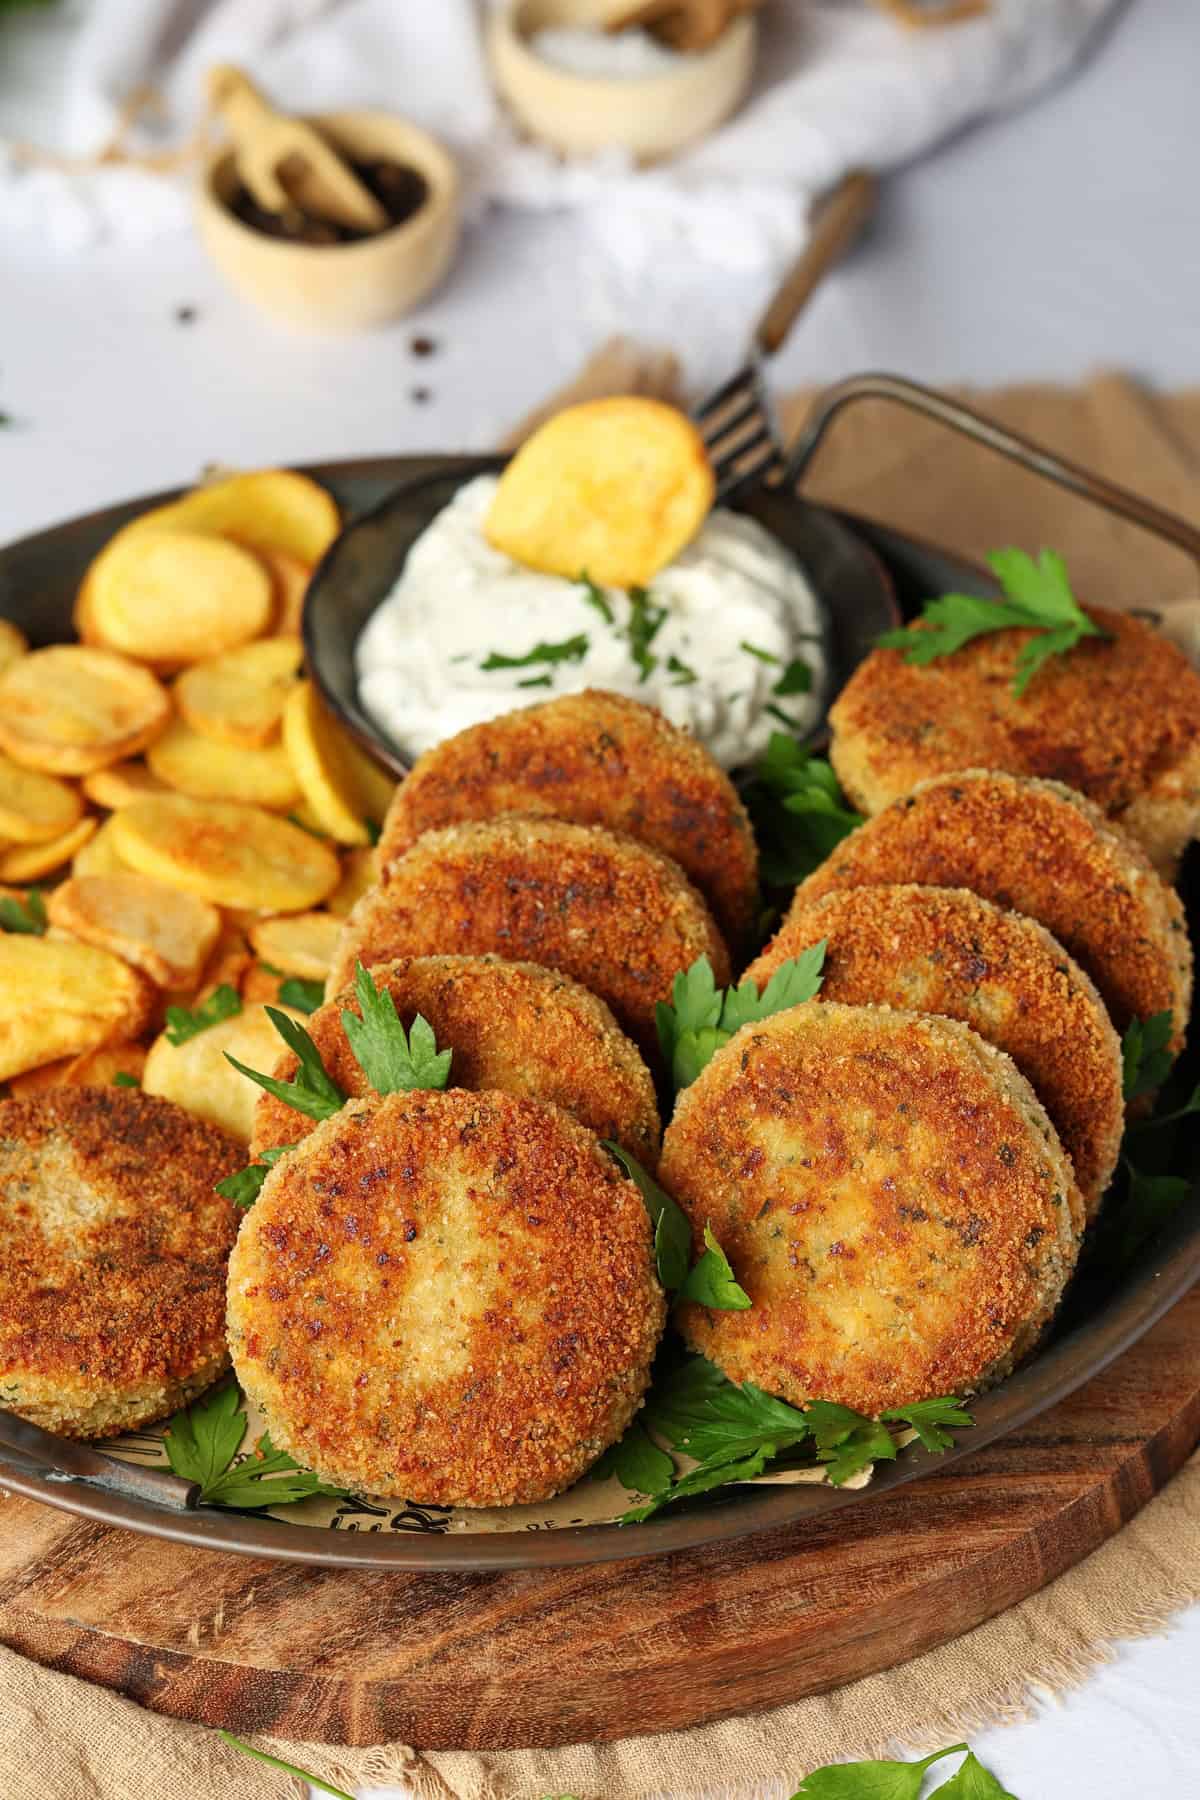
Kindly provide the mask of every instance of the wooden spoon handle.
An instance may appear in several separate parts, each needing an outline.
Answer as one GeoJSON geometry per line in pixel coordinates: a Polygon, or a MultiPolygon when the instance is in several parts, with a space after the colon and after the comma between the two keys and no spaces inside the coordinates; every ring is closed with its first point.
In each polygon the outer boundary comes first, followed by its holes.
{"type": "Polygon", "coordinates": [[[807,245],[772,297],[755,330],[754,341],[760,350],[770,355],[782,346],[794,321],[823,277],[850,247],[874,212],[878,190],[877,180],[869,171],[852,171],[837,184],[817,212],[807,245]]]}

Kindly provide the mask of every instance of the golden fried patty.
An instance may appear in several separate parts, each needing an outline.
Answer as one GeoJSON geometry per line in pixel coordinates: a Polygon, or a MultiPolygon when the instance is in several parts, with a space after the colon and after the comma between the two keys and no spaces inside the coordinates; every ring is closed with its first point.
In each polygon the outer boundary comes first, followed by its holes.
{"type": "Polygon", "coordinates": [[[235,1210],[213,1187],[242,1164],[244,1152],[231,1138],[167,1101],[122,1088],[59,1087],[25,1100],[0,1103],[0,1403],[49,1430],[75,1437],[103,1437],[165,1417],[209,1385],[228,1365],[223,1319],[226,1261],[237,1231],[235,1210]]]}
{"type": "Polygon", "coordinates": [[[393,867],[387,884],[366,894],[349,916],[335,952],[328,985],[332,993],[351,985],[357,960],[368,966],[408,955],[490,953],[555,969],[576,979],[607,1003],[620,1025],[648,1054],[656,1054],[655,1003],[669,998],[674,975],[706,953],[720,983],[728,980],[729,957],[704,901],[673,862],[626,836],[599,828],[522,815],[505,815],[492,821],[468,823],[426,833],[393,867]]]}
{"type": "Polygon", "coordinates": [[[929,776],[978,766],[1059,780],[1082,792],[1143,845],[1156,867],[1170,879],[1184,846],[1200,829],[1200,676],[1173,642],[1132,615],[1089,607],[1090,616],[1111,636],[1085,639],[1067,655],[1048,658],[1020,698],[1011,691],[1016,662],[1033,633],[1012,629],[978,638],[951,655],[924,666],[910,665],[898,649],[877,649],[858,667],[831,711],[831,760],[848,795],[860,810],[873,814],[929,776]]]}
{"type": "Polygon", "coordinates": [[[1038,920],[1070,953],[1095,983],[1119,1033],[1134,1019],[1170,1010],[1175,1020],[1174,1049],[1182,1048],[1191,1005],[1192,953],[1179,896],[1155,872],[1138,846],[1110,827],[1092,804],[1061,784],[975,769],[931,780],[889,806],[845,839],[798,889],[793,905],[797,910],[833,889],[908,883],[970,889],[998,905],[1038,920]]]}
{"type": "Polygon", "coordinates": [[[965,1022],[989,1042],[1010,1055],[1045,1107],[1068,1153],[1090,1217],[1094,1215],[1115,1169],[1124,1125],[1121,1045],[1094,984],[1049,932],[1032,919],[1002,909],[966,890],[903,885],[839,891],[794,907],[785,926],[746,973],[761,990],[781,963],[824,939],[827,943],[820,999],[854,1005],[877,1004],[942,1015],[965,1022]]]}
{"type": "Polygon", "coordinates": [[[957,1021],[881,1008],[809,1003],[740,1030],[681,1097],[665,1138],[660,1178],[690,1214],[697,1246],[709,1221],[754,1305],[746,1312],[715,1312],[689,1303],[679,1315],[687,1339],[731,1377],[801,1404],[818,1397],[876,1414],[885,1408],[945,1394],[970,1392],[998,1379],[1033,1348],[1056,1307],[1075,1262],[1082,1208],[1067,1156],[1030,1086],[1009,1058],[957,1021]]]}
{"type": "MultiPolygon", "coordinates": [[[[660,1125],[652,1077],[636,1048],[619,1029],[607,1006],[576,982],[556,972],[526,963],[509,963],[493,957],[434,956],[402,959],[371,970],[377,986],[391,994],[406,1030],[418,1014],[432,1026],[440,1049],[451,1048],[450,1086],[476,1091],[495,1090],[559,1105],[598,1136],[618,1140],[647,1167],[654,1168],[660,1149],[660,1125]]],[[[347,1041],[341,1018],[343,1010],[361,1011],[351,991],[323,1004],[306,1023],[332,1080],[349,1096],[373,1091],[347,1041]]],[[[276,1144],[290,1144],[313,1129],[314,1122],[265,1092],[258,1101],[252,1146],[255,1155],[276,1144]]],[[[299,1060],[289,1052],[273,1071],[279,1079],[291,1080],[299,1060]]]]}
{"type": "Polygon", "coordinates": [[[507,1095],[449,1090],[353,1100],[277,1163],[244,1225],[230,1264],[228,1326],[237,1376],[266,1417],[273,1440],[337,1485],[431,1504],[485,1506],[544,1500],[574,1482],[623,1431],[641,1402],[666,1310],[654,1267],[649,1220],[637,1190],[587,1130],[557,1108],[507,1095]]]}
{"type": "Polygon", "coordinates": [[[535,813],[620,831],[672,858],[705,896],[729,941],[741,941],[753,923],[757,892],[757,854],[749,819],[730,779],[698,741],[649,706],[612,692],[590,690],[514,711],[456,734],[424,754],[396,791],[380,840],[383,871],[427,830],[507,812],[535,813]]]}

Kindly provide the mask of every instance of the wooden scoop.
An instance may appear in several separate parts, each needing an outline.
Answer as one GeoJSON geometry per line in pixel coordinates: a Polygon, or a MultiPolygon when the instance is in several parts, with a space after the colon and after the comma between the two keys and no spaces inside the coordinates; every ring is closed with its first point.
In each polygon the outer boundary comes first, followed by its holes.
{"type": "Polygon", "coordinates": [[[261,209],[279,214],[295,207],[308,215],[368,233],[384,232],[391,223],[385,210],[318,131],[297,118],[277,113],[248,77],[233,65],[218,65],[209,72],[208,89],[211,105],[222,117],[233,143],[239,176],[261,209]]]}
{"type": "Polygon", "coordinates": [[[698,51],[711,47],[738,14],[755,10],[762,0],[640,0],[639,4],[619,7],[615,14],[605,19],[605,30],[611,33],[637,27],[649,30],[664,43],[679,51],[698,51]]]}

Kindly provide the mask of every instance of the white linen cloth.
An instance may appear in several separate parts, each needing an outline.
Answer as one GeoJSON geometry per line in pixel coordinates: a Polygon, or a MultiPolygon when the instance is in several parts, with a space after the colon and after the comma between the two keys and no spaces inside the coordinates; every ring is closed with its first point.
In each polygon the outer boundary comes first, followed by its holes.
{"type": "Polygon", "coordinates": [[[611,269],[632,280],[666,257],[701,259],[735,270],[772,273],[800,248],[811,199],[852,166],[895,167],[977,119],[1023,102],[1063,74],[1083,54],[1121,0],[993,0],[988,14],[966,24],[913,32],[862,0],[773,0],[761,15],[762,49],[755,89],[743,111],[713,137],[668,165],[637,171],[616,154],[570,165],[516,136],[492,92],[483,53],[477,0],[61,0],[48,10],[0,17],[0,237],[8,257],[26,249],[75,251],[105,239],[142,243],[188,225],[186,180],[117,164],[85,171],[24,164],[6,139],[34,138],[44,149],[84,156],[107,140],[131,91],[150,83],[166,101],[157,144],[180,140],[200,115],[204,72],[214,61],[239,61],[288,110],[378,105],[400,111],[445,139],[461,161],[476,208],[489,202],[538,211],[573,208],[611,269]]]}

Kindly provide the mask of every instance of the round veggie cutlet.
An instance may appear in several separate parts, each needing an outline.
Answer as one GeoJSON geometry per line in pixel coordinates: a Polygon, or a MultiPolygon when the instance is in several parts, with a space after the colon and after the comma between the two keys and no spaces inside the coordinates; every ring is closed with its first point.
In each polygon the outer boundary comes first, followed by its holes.
{"type": "Polygon", "coordinates": [[[438,1505],[497,1506],[546,1499],[573,1483],[622,1433],[642,1401],[666,1311],[654,1264],[650,1222],[640,1195],[593,1135],[558,1108],[508,1095],[450,1090],[351,1100],[275,1165],[242,1228],[229,1269],[228,1327],[238,1380],[264,1413],[273,1440],[332,1483],[438,1505]]]}
{"type": "Polygon", "coordinates": [[[667,720],[657,709],[612,692],[588,690],[517,710],[462,731],[422,755],[396,792],[381,834],[380,855],[383,872],[427,830],[507,812],[538,814],[618,830],[672,858],[706,898],[729,941],[740,942],[753,926],[758,890],[757,852],[749,818],[730,779],[699,741],[667,720]]]}
{"type": "MultiPolygon", "coordinates": [[[[831,760],[850,799],[871,815],[927,778],[962,769],[983,767],[1058,780],[1080,791],[1143,846],[1155,866],[1170,880],[1186,843],[1200,830],[1200,677],[1181,649],[1142,619],[1125,612],[1086,608],[1105,636],[1086,637],[1067,654],[1046,659],[1021,696],[1012,691],[1018,658],[1035,633],[1011,628],[976,638],[950,655],[922,666],[906,662],[902,649],[877,648],[860,664],[830,712],[831,760]]],[[[927,628],[917,621],[911,628],[914,638],[927,628]]]]}
{"type": "Polygon", "coordinates": [[[368,966],[408,955],[491,953],[552,968],[577,980],[607,1003],[620,1025],[649,1056],[657,1056],[654,1004],[669,999],[674,976],[707,954],[719,984],[729,980],[729,954],[701,897],[674,862],[621,833],[540,817],[512,814],[428,832],[392,867],[387,884],[368,892],[350,913],[335,953],[328,981],[331,993],[351,985],[358,960],[368,966]]]}
{"type": "Polygon", "coordinates": [[[781,963],[823,940],[827,943],[820,994],[822,1001],[886,1005],[959,1019],[1011,1056],[1044,1105],[1070,1157],[1090,1217],[1094,1216],[1116,1166],[1124,1124],[1121,1046],[1095,985],[1044,927],[964,890],[901,885],[834,892],[792,910],[787,923],[745,973],[761,990],[781,963]]]}
{"type": "Polygon", "coordinates": [[[112,1435],[165,1417],[210,1385],[228,1366],[223,1314],[227,1257],[237,1232],[235,1208],[214,1192],[215,1183],[237,1170],[245,1153],[231,1138],[167,1101],[122,1088],[63,1086],[0,1105],[0,1404],[49,1430],[80,1439],[112,1435]]]}
{"type": "MultiPolygon", "coordinates": [[[[400,959],[370,971],[378,988],[392,995],[400,1021],[408,1030],[418,1014],[432,1026],[439,1049],[451,1048],[450,1086],[476,1091],[495,1090],[559,1105],[598,1136],[617,1140],[648,1168],[656,1164],[660,1146],[660,1123],[652,1078],[636,1047],[622,1034],[607,1005],[567,976],[531,964],[506,962],[494,957],[432,956],[400,959]]],[[[373,1091],[347,1040],[341,1013],[361,1011],[352,990],[326,1001],[306,1022],[330,1078],[349,1096],[373,1091]]],[[[290,1144],[313,1129],[314,1122],[266,1092],[258,1099],[252,1145],[254,1156],[273,1146],[290,1144]]],[[[299,1060],[289,1051],[274,1070],[277,1079],[291,1080],[299,1060]]]]}
{"type": "Polygon", "coordinates": [[[870,1413],[939,1396],[969,1393],[999,1379],[1036,1346],[1074,1267],[1084,1210],[1067,1157],[1036,1095],[1011,1060],[958,1021],[882,1008],[811,1002],[742,1028],[682,1095],[665,1137],[659,1178],[689,1214],[697,1247],[709,1222],[753,1304],[747,1311],[718,1312],[687,1303],[678,1316],[687,1340],[738,1383],[751,1382],[799,1406],[818,1398],[870,1413]]]}
{"type": "Polygon", "coordinates": [[[1111,827],[1093,803],[1059,783],[976,769],[927,781],[850,834],[797,890],[793,905],[797,910],[835,889],[911,883],[969,889],[1003,907],[1036,919],[1062,944],[1094,982],[1119,1033],[1133,1020],[1169,1011],[1173,1019],[1172,1050],[1182,1049],[1191,1005],[1192,955],[1183,908],[1175,891],[1157,875],[1142,849],[1111,827]]]}

